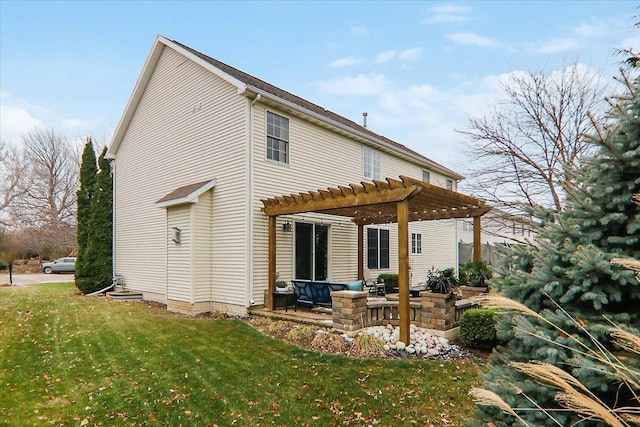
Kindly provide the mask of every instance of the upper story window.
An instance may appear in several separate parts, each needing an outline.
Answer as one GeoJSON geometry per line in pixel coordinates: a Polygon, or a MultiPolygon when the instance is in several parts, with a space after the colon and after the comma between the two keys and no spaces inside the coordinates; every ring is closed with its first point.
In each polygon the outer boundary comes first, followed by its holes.
{"type": "Polygon", "coordinates": [[[289,129],[289,119],[286,118],[271,112],[267,112],[267,159],[273,160],[283,163],[288,163],[289,129]]]}
{"type": "Polygon", "coordinates": [[[374,179],[378,180],[381,179],[381,156],[379,151],[372,149],[368,147],[363,147],[363,175],[365,178],[374,179]]]}
{"type": "Polygon", "coordinates": [[[454,189],[454,185],[453,180],[449,179],[446,179],[446,186],[447,190],[449,190],[453,191],[454,189]]]}
{"type": "Polygon", "coordinates": [[[428,183],[430,183],[430,172],[426,170],[423,169],[422,172],[422,181],[428,183]]]}

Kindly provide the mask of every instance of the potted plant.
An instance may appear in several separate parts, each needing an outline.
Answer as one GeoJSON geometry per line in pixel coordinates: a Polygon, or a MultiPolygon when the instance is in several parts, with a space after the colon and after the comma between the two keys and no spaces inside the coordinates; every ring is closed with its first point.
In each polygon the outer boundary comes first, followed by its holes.
{"type": "Polygon", "coordinates": [[[492,278],[493,274],[487,263],[480,261],[468,261],[460,267],[460,278],[461,282],[466,284],[466,286],[477,287],[483,287],[487,286],[487,281],[492,278]]]}
{"type": "Polygon", "coordinates": [[[275,283],[277,292],[286,292],[288,289],[288,284],[287,282],[283,280],[279,280],[279,272],[277,272],[276,275],[276,281],[275,283]]]}
{"type": "Polygon", "coordinates": [[[442,270],[435,270],[432,268],[427,275],[426,289],[434,293],[447,294],[452,293],[457,283],[457,279],[455,276],[455,271],[453,268],[449,268],[442,270]]]}

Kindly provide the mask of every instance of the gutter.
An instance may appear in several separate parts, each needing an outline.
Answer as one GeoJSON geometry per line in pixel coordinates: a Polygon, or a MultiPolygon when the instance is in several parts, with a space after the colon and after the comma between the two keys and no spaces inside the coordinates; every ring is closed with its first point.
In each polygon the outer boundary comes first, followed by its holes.
{"type": "Polygon", "coordinates": [[[254,285],[253,287],[254,277],[254,243],[253,238],[255,218],[254,207],[254,157],[253,153],[254,149],[254,105],[261,99],[262,95],[258,93],[250,104],[250,122],[249,127],[250,131],[249,146],[249,185],[248,208],[247,244],[248,255],[247,260],[248,281],[247,288],[248,288],[246,305],[251,306],[255,304],[253,297],[254,285]]]}

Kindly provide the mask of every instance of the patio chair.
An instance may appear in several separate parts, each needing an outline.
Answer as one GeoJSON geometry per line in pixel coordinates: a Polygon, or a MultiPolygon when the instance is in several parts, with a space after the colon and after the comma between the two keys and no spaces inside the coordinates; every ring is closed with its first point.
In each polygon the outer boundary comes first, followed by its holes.
{"type": "Polygon", "coordinates": [[[364,275],[364,286],[368,291],[370,293],[374,294],[378,296],[386,296],[386,289],[385,284],[383,279],[377,278],[372,278],[369,270],[365,269],[363,273],[364,275]]]}

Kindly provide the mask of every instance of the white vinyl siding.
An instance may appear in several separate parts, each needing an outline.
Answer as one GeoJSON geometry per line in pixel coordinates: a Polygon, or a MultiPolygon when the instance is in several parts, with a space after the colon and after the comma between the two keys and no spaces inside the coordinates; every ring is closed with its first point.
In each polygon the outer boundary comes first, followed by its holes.
{"type": "Polygon", "coordinates": [[[178,187],[215,178],[218,182],[212,193],[212,210],[214,214],[211,229],[213,241],[211,247],[212,292],[227,303],[244,304],[246,299],[246,252],[243,243],[246,238],[245,211],[246,171],[245,150],[247,138],[247,98],[238,95],[236,88],[173,50],[165,48],[146,88],[116,155],[115,194],[116,221],[115,228],[115,273],[123,275],[128,287],[148,293],[161,301],[166,292],[166,263],[167,257],[166,232],[166,209],[156,207],[155,202],[178,187]]]}
{"type": "Polygon", "coordinates": [[[213,232],[212,203],[212,189],[199,196],[197,203],[193,205],[193,222],[194,226],[193,249],[192,260],[193,258],[193,272],[194,302],[207,302],[212,300],[212,237],[213,232]]]}
{"type": "Polygon", "coordinates": [[[175,301],[192,302],[192,272],[191,265],[193,233],[191,222],[191,205],[184,205],[182,206],[171,207],[166,210],[167,218],[166,244],[167,250],[166,266],[167,282],[169,284],[167,298],[175,301]],[[180,244],[173,241],[174,233],[173,228],[180,228],[180,244]]]}

